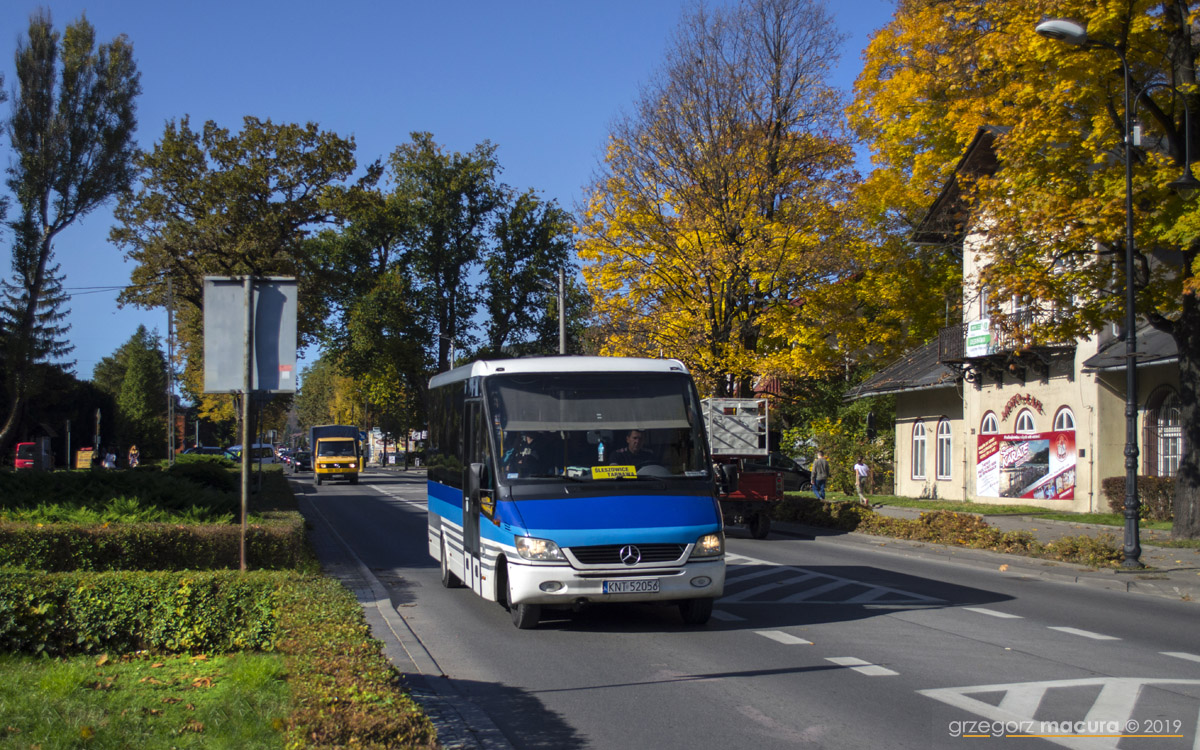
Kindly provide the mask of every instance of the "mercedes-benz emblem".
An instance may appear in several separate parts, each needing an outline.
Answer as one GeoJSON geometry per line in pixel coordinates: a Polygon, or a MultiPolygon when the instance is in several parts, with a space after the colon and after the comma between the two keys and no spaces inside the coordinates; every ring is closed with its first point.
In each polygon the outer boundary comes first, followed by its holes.
{"type": "Polygon", "coordinates": [[[641,562],[641,553],[637,546],[631,545],[626,545],[621,548],[618,553],[621,561],[625,564],[631,566],[641,562]]]}

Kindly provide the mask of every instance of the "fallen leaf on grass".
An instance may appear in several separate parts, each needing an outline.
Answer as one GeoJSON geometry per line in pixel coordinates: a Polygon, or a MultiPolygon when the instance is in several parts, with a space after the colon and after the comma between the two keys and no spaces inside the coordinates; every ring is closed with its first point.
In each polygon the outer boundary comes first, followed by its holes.
{"type": "Polygon", "coordinates": [[[103,654],[95,663],[96,667],[102,666],[109,662],[109,658],[107,654],[103,654]]]}
{"type": "Polygon", "coordinates": [[[161,703],[174,704],[182,702],[181,699],[172,697],[167,697],[162,699],[161,703]]]}
{"type": "Polygon", "coordinates": [[[144,677],[139,680],[139,683],[162,684],[162,682],[152,677],[144,677]]]}
{"type": "Polygon", "coordinates": [[[204,724],[191,718],[179,731],[189,731],[198,733],[202,733],[204,730],[204,724]]]}
{"type": "Polygon", "coordinates": [[[192,683],[192,687],[202,687],[207,688],[212,686],[213,682],[211,678],[207,677],[200,678],[196,678],[192,683]]]}
{"type": "Polygon", "coordinates": [[[151,668],[160,668],[164,666],[164,663],[160,662],[155,662],[157,663],[150,664],[151,668]]]}

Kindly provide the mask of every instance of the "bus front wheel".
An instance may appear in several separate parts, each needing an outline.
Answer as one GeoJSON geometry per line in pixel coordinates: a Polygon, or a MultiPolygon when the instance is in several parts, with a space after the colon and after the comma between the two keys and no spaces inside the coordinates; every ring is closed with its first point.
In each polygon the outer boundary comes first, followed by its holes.
{"type": "Polygon", "coordinates": [[[710,618],[712,613],[714,600],[711,598],[698,598],[696,599],[690,599],[679,602],[679,607],[682,619],[686,625],[702,625],[707,623],[710,618]]]}
{"type": "Polygon", "coordinates": [[[519,629],[533,629],[537,627],[540,621],[541,608],[540,604],[512,604],[511,582],[508,582],[507,604],[513,624],[519,629]]]}

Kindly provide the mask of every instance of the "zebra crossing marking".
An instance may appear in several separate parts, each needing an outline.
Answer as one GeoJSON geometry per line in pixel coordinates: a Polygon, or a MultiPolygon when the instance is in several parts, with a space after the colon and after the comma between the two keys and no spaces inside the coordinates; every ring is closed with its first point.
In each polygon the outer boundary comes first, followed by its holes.
{"type": "Polygon", "coordinates": [[[918,605],[944,604],[945,600],[885,586],[788,565],[783,565],[738,554],[726,554],[726,595],[721,598],[721,604],[747,603],[752,604],[845,604],[918,605]],[[817,584],[803,590],[772,598],[771,593],[790,589],[808,583],[817,584]],[[775,579],[744,588],[743,584],[771,576],[775,579]],[[834,595],[839,592],[844,593],[841,598],[834,595]]]}

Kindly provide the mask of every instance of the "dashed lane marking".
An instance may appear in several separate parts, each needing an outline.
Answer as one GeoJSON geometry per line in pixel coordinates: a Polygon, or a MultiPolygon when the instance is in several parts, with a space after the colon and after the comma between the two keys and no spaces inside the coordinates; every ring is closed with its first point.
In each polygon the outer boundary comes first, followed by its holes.
{"type": "Polygon", "coordinates": [[[786,645],[812,645],[812,642],[778,630],[764,630],[762,631],[755,631],[757,634],[786,645]]]}
{"type": "Polygon", "coordinates": [[[1200,655],[1193,654],[1185,652],[1167,652],[1160,652],[1160,654],[1172,657],[1196,662],[1200,662],[1200,655]]]}
{"type": "Polygon", "coordinates": [[[1059,626],[1050,626],[1049,629],[1095,640],[1111,641],[1122,640],[1116,637],[1075,628],[1059,626]]]}
{"type": "Polygon", "coordinates": [[[965,607],[962,609],[969,611],[998,618],[1011,619],[1023,619],[1022,616],[980,607],[965,607]]]}
{"type": "Polygon", "coordinates": [[[890,669],[877,665],[855,657],[827,657],[826,660],[838,665],[848,667],[854,671],[869,676],[897,676],[899,673],[890,669]]]}

